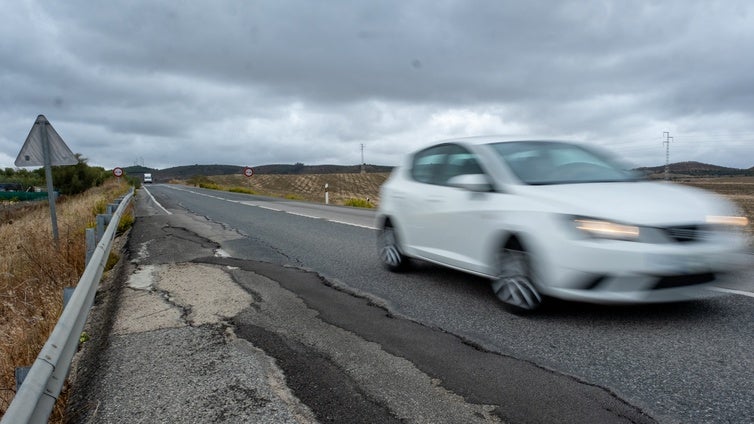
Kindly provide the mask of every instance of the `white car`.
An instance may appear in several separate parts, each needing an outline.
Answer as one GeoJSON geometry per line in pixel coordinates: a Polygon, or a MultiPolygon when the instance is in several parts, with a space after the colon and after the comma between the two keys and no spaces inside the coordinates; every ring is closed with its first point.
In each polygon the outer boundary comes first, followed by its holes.
{"type": "Polygon", "coordinates": [[[396,272],[405,268],[412,257],[492,279],[493,292],[515,313],[537,309],[545,296],[571,300],[604,303],[666,302],[689,300],[712,294],[708,287],[727,278],[735,271],[751,264],[747,239],[742,230],[749,222],[732,203],[707,191],[671,183],[646,181],[602,152],[580,144],[552,141],[503,141],[490,136],[443,141],[408,156],[382,187],[377,222],[379,256],[386,267],[396,272]]]}

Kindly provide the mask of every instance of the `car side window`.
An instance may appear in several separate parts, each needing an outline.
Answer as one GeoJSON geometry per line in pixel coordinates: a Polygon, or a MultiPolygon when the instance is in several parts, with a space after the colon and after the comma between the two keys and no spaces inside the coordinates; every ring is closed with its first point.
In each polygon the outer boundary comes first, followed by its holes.
{"type": "Polygon", "coordinates": [[[438,177],[440,176],[446,161],[448,146],[443,145],[429,148],[418,153],[414,157],[412,164],[411,175],[417,181],[430,184],[437,184],[438,177]]]}
{"type": "Polygon", "coordinates": [[[415,180],[424,183],[439,185],[446,185],[449,179],[459,175],[478,174],[484,173],[474,155],[464,148],[458,145],[450,144],[446,144],[429,148],[418,153],[414,157],[411,173],[415,180]]]}
{"type": "Polygon", "coordinates": [[[462,147],[457,145],[453,146],[450,146],[446,161],[446,165],[443,171],[442,183],[445,184],[449,180],[454,177],[462,175],[481,174],[485,174],[478,162],[474,154],[462,147]]]}

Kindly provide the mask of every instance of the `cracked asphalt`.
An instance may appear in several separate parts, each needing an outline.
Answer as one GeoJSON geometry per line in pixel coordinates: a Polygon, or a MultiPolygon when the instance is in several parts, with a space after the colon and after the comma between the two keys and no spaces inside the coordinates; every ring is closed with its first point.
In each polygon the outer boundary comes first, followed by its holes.
{"type": "Polygon", "coordinates": [[[371,422],[376,423],[566,422],[653,423],[653,417],[607,390],[539,366],[532,362],[493,352],[463,338],[391,313],[380,301],[309,270],[299,269],[286,255],[231,228],[185,211],[173,210],[173,215],[159,214],[141,191],[137,197],[137,219],[124,248],[124,258],[103,283],[87,326],[92,339],[82,346],[71,380],[69,422],[126,423],[180,422],[333,423],[371,422]],[[246,258],[231,257],[222,247],[244,242],[246,258]]]}

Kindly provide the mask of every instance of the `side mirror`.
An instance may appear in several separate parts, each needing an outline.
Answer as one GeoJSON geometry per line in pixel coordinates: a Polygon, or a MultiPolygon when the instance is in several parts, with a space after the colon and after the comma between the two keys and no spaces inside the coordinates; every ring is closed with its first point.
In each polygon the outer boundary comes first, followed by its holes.
{"type": "Polygon", "coordinates": [[[451,178],[447,181],[447,185],[454,187],[476,192],[489,192],[493,191],[493,188],[484,174],[467,174],[465,175],[459,175],[451,178]]]}

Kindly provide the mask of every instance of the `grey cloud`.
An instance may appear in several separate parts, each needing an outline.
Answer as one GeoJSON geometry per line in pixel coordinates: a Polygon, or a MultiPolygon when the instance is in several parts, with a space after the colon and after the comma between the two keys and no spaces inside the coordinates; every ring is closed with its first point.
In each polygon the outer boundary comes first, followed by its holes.
{"type": "MultiPolygon", "coordinates": [[[[747,2],[666,1],[606,2],[392,1],[385,2],[209,1],[177,3],[148,1],[95,3],[82,1],[9,3],[0,22],[0,72],[3,131],[0,147],[5,154],[13,157],[12,144],[40,112],[71,133],[72,142],[93,151],[84,155],[113,167],[114,152],[125,157],[147,156],[160,166],[240,160],[237,152],[251,151],[258,160],[281,162],[355,161],[354,147],[368,142],[375,159],[395,163],[401,152],[435,138],[466,135],[475,130],[522,131],[529,135],[573,136],[616,146],[643,162],[655,158],[656,140],[663,130],[717,133],[732,122],[721,117],[735,116],[735,135],[753,136],[752,56],[745,49],[754,43],[754,7],[747,2]],[[478,116],[496,114],[497,120],[445,126],[432,118],[455,111],[478,116]],[[117,144],[106,153],[95,146],[117,144]]],[[[739,157],[713,157],[722,164],[752,166],[739,157]]],[[[688,145],[681,153],[713,158],[688,145]]],[[[731,137],[716,140],[733,143],[731,137]]]]}

